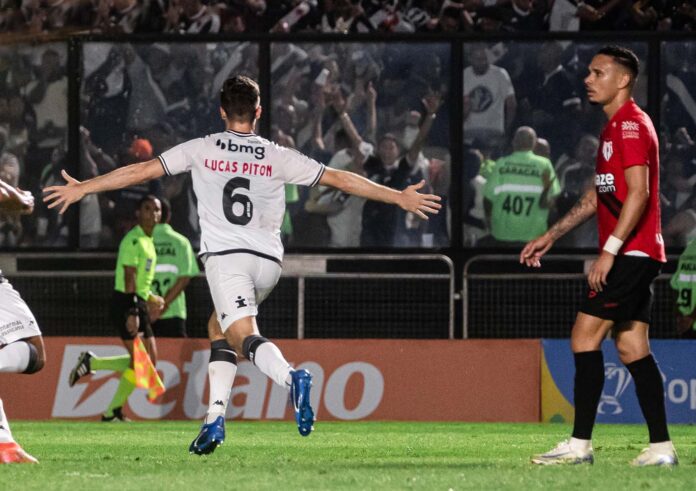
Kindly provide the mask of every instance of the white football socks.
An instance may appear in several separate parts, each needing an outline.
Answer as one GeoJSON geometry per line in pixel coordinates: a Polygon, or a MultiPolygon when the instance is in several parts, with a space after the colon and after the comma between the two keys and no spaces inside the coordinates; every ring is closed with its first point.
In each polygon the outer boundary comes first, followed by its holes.
{"type": "Polygon", "coordinates": [[[209,389],[209,406],[205,422],[207,424],[212,422],[219,416],[225,416],[226,409],[230,399],[230,395],[237,369],[237,365],[227,361],[214,361],[208,363],[209,389]]]}
{"type": "Polygon", "coordinates": [[[3,406],[2,399],[0,399],[0,443],[6,443],[14,441],[10,430],[9,423],[6,417],[3,406]]]}
{"type": "Polygon", "coordinates": [[[254,364],[266,375],[279,385],[289,389],[291,382],[291,374],[292,368],[285,359],[277,346],[271,342],[265,342],[258,346],[254,355],[254,364]]]}
{"type": "Polygon", "coordinates": [[[579,451],[586,453],[590,451],[591,447],[591,440],[578,439],[571,436],[569,443],[569,445],[572,450],[579,451]]]}
{"type": "Polygon", "coordinates": [[[23,341],[19,341],[7,345],[0,350],[0,372],[22,373],[27,369],[30,359],[30,349],[27,343],[23,341]]]}
{"type": "Polygon", "coordinates": [[[671,455],[675,453],[675,450],[672,441],[664,441],[666,442],[650,443],[649,445],[650,449],[655,452],[660,454],[664,454],[671,455]]]}

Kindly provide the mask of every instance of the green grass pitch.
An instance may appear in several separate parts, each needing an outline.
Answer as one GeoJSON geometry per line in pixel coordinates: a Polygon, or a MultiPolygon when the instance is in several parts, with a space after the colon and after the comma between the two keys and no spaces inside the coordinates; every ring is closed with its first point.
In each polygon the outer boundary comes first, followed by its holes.
{"type": "Polygon", "coordinates": [[[0,490],[131,490],[148,491],[177,489],[191,491],[238,489],[250,490],[335,489],[422,489],[426,490],[497,489],[523,490],[532,489],[629,489],[637,491],[647,489],[696,489],[696,426],[672,426],[671,431],[682,463],[677,469],[633,468],[627,464],[643,447],[647,437],[646,427],[638,425],[600,425],[595,432],[595,466],[539,467],[529,464],[530,454],[547,450],[569,434],[567,425],[438,423],[318,422],[314,433],[306,438],[300,436],[291,422],[233,422],[227,426],[227,440],[213,455],[203,457],[188,455],[188,445],[198,432],[197,422],[159,422],[111,423],[50,421],[46,422],[12,421],[13,433],[25,449],[40,460],[40,465],[0,465],[0,490]]]}

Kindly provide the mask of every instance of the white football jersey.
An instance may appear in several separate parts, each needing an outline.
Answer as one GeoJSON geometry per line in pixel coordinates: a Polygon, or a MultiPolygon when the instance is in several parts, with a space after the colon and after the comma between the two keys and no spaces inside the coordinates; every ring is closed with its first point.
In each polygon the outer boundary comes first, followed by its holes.
{"type": "Polygon", "coordinates": [[[283,256],[283,248],[280,238],[280,228],[285,210],[285,183],[313,186],[318,183],[325,169],[324,165],[294,150],[283,147],[251,133],[238,133],[230,130],[183,142],[158,156],[168,176],[191,171],[194,192],[198,201],[198,213],[201,230],[200,254],[221,254],[237,252],[248,252],[280,262],[283,256]]]}

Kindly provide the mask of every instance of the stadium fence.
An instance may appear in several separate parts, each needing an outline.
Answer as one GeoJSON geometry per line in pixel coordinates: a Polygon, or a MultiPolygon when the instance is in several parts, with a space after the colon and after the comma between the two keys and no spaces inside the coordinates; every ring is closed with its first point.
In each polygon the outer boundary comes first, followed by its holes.
{"type": "MultiPolygon", "coordinates": [[[[582,300],[587,291],[587,279],[585,273],[595,256],[548,256],[543,259],[544,268],[533,272],[518,264],[518,256],[506,255],[480,255],[472,258],[465,263],[463,274],[462,305],[463,329],[461,334],[462,338],[566,338],[570,336],[570,332],[582,300]]],[[[654,293],[651,328],[651,338],[675,338],[674,294],[669,285],[670,274],[661,274],[653,285],[654,293]]]]}
{"type": "MultiPolygon", "coordinates": [[[[276,338],[413,338],[450,339],[454,337],[455,292],[454,265],[446,255],[328,255],[306,256],[298,255],[285,257],[283,274],[277,286],[260,309],[259,322],[266,336],[276,338]],[[411,271],[403,272],[406,266],[411,271]]],[[[5,261],[3,273],[20,293],[33,311],[44,334],[56,336],[101,336],[114,334],[109,321],[108,309],[113,289],[113,271],[16,271],[17,261],[5,261]]],[[[186,290],[188,313],[187,327],[190,337],[207,337],[207,322],[213,307],[204,274],[192,279],[186,290]]],[[[114,260],[112,255],[92,255],[94,261],[114,260]]],[[[46,254],[32,254],[33,262],[46,258],[46,254]]]]}

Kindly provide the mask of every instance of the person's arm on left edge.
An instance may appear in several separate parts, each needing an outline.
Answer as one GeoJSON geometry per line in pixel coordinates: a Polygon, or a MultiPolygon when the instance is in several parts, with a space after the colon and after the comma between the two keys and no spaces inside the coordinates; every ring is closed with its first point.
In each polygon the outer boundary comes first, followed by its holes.
{"type": "MultiPolygon", "coordinates": [[[[649,169],[647,165],[635,165],[625,169],[624,174],[627,185],[628,191],[615,228],[609,239],[613,236],[623,243],[638,224],[648,203],[649,195],[649,169]]],[[[606,278],[614,263],[615,255],[603,248],[598,258],[593,264],[588,275],[588,281],[590,288],[596,291],[602,291],[602,285],[606,285],[606,278]]]]}
{"type": "Polygon", "coordinates": [[[427,194],[421,194],[417,191],[425,185],[425,181],[412,185],[401,191],[377,184],[368,179],[351,172],[338,170],[327,167],[319,181],[321,185],[330,186],[350,194],[369,199],[397,205],[405,210],[416,214],[423,219],[427,219],[426,213],[437,214],[441,206],[438,202],[442,199],[437,195],[427,194]]]}
{"type": "Polygon", "coordinates": [[[33,196],[30,192],[21,190],[12,186],[0,179],[0,210],[11,212],[16,212],[20,214],[29,214],[33,212],[34,206],[34,200],[33,196]]]}
{"type": "Polygon", "coordinates": [[[153,159],[145,162],[133,164],[116,169],[106,174],[80,182],[69,175],[64,169],[60,173],[67,182],[65,185],[51,186],[44,188],[44,202],[48,203],[48,208],[60,207],[59,213],[63,214],[71,204],[81,200],[85,195],[106,191],[120,189],[161,177],[165,173],[160,159],[153,159]]]}

